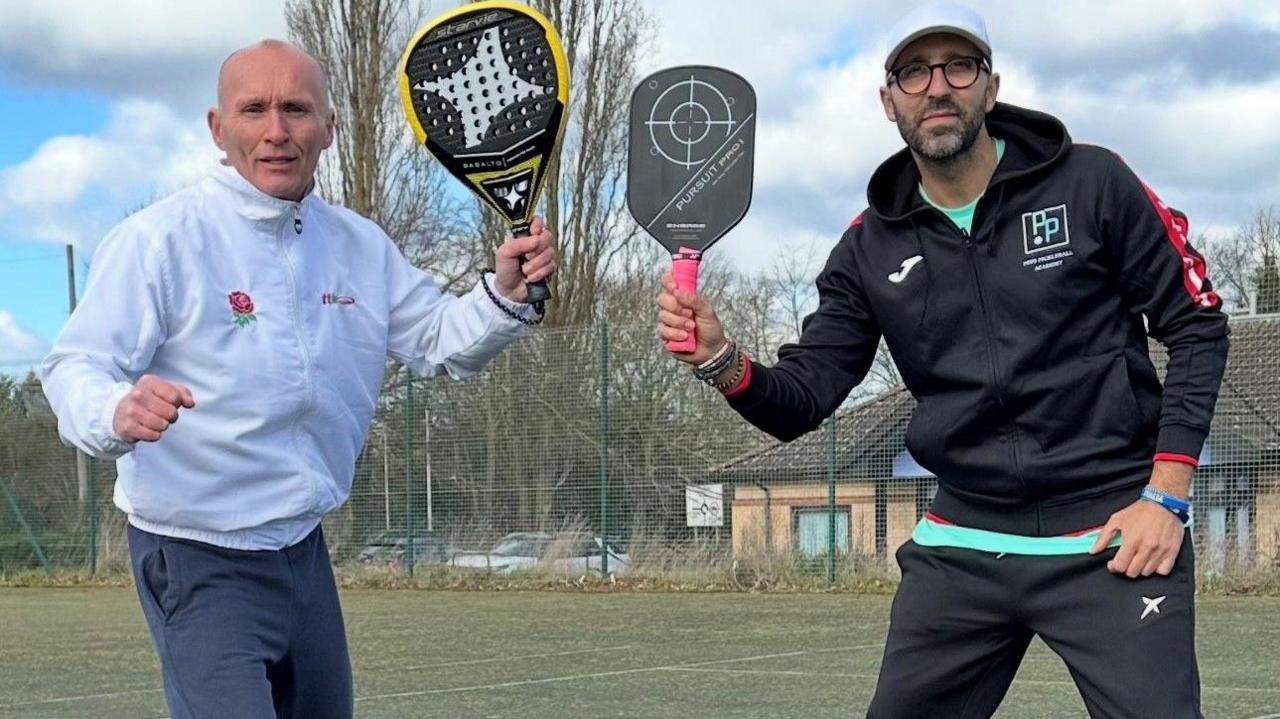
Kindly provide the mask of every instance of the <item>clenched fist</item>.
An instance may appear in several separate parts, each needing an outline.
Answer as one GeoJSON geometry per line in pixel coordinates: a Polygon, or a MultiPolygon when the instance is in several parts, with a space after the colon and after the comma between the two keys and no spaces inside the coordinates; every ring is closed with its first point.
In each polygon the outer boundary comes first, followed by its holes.
{"type": "Polygon", "coordinates": [[[677,290],[672,274],[668,272],[661,277],[662,290],[657,298],[659,335],[663,340],[680,341],[687,339],[690,330],[696,333],[696,349],[691,353],[671,353],[678,359],[689,364],[698,365],[712,358],[725,343],[725,333],[718,317],[709,302],[702,296],[677,290]]]}
{"type": "Polygon", "coordinates": [[[113,429],[118,436],[129,442],[147,441],[152,442],[157,441],[165,430],[178,420],[179,408],[193,408],[195,404],[191,391],[183,386],[168,382],[153,375],[144,375],[117,405],[113,418],[113,429]]]}

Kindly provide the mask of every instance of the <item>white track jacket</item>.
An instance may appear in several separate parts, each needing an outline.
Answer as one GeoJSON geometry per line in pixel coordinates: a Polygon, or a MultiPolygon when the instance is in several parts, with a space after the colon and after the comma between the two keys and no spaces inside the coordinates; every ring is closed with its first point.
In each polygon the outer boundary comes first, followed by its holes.
{"type": "MultiPolygon", "coordinates": [[[[462,297],[442,293],[428,275],[413,267],[375,223],[311,194],[299,202],[282,201],[258,191],[231,168],[221,168],[205,181],[135,213],[111,231],[94,255],[83,298],[42,365],[43,388],[56,414],[61,437],[98,458],[118,458],[114,502],[140,530],[238,549],[278,549],[300,541],[349,496],[356,458],[366,438],[389,355],[423,375],[471,376],[522,333],[523,325],[501,312],[479,284],[462,297]],[[155,443],[126,443],[113,432],[114,408],[144,373],[189,387],[196,401],[155,443]]],[[[529,306],[510,303],[512,311],[530,313],[529,306]]]]}

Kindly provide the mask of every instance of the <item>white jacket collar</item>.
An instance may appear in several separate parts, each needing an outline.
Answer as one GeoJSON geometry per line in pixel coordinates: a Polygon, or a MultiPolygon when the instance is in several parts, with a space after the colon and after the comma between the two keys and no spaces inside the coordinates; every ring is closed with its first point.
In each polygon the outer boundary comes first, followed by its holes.
{"type": "Polygon", "coordinates": [[[239,173],[235,168],[223,165],[215,169],[210,176],[230,194],[237,210],[245,219],[253,221],[275,221],[287,216],[294,216],[301,218],[307,206],[319,200],[314,191],[314,185],[300,201],[285,200],[268,195],[254,186],[239,173]]]}

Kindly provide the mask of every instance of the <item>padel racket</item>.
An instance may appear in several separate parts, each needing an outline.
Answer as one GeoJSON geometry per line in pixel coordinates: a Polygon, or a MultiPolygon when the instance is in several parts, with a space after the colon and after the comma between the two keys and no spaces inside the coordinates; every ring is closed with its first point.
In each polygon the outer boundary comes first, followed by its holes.
{"type": "MultiPolygon", "coordinates": [[[[459,7],[428,22],[414,36],[403,55],[400,68],[400,91],[405,114],[418,140],[452,174],[510,223],[514,237],[527,235],[546,170],[557,150],[566,123],[569,83],[567,62],[558,35],[546,18],[528,6],[505,0],[487,0],[459,7]]],[[[551,297],[544,282],[528,284],[528,302],[541,302],[551,297]]]]}
{"type": "MultiPolygon", "coordinates": [[[[696,293],[698,268],[704,252],[744,217],[751,202],[757,98],[746,79],[728,70],[706,66],[682,66],[662,70],[642,80],[633,93],[631,105],[627,199],[630,212],[639,224],[672,254],[674,279],[679,290],[696,293]]],[[[692,333],[683,341],[668,341],[665,346],[673,352],[694,352],[697,338],[692,333]]]]}

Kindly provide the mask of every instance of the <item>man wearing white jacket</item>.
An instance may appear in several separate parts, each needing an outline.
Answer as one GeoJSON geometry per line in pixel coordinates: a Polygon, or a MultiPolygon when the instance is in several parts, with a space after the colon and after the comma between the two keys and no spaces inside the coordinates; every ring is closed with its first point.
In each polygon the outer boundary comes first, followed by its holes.
{"type": "Polygon", "coordinates": [[[524,300],[526,283],[550,277],[556,268],[550,233],[536,220],[530,237],[506,240],[496,253],[494,271],[462,297],[442,294],[430,276],[410,265],[378,225],[345,209],[331,206],[313,192],[315,167],[336,130],[323,73],[312,57],[280,41],[264,41],[231,54],[219,73],[218,104],[207,113],[213,141],[226,153],[225,165],[203,182],[135,213],[111,231],[95,253],[84,297],[43,364],[43,382],[64,439],[97,457],[117,459],[116,505],[128,514],[130,547],[139,598],[161,661],[167,703],[173,717],[351,717],[353,710],[351,671],[337,593],[320,528],[321,518],[345,502],[380,389],[387,355],[423,375],[467,376],[479,370],[538,316],[524,300]]]}

